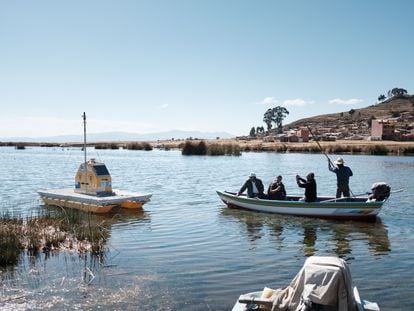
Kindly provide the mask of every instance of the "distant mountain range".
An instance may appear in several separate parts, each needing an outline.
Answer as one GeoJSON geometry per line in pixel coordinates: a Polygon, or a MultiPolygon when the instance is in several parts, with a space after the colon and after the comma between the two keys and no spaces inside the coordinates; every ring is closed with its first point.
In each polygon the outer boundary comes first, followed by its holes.
{"type": "MultiPolygon", "coordinates": [[[[142,134],[137,133],[119,132],[93,133],[87,134],[87,142],[100,142],[123,141],[151,141],[175,139],[197,138],[200,139],[214,139],[218,137],[223,138],[231,138],[236,136],[226,132],[212,132],[190,131],[173,130],[171,131],[142,134]]],[[[58,143],[75,142],[83,142],[83,135],[58,135],[60,136],[38,137],[0,137],[0,141],[5,142],[54,142],[58,143]]]]}

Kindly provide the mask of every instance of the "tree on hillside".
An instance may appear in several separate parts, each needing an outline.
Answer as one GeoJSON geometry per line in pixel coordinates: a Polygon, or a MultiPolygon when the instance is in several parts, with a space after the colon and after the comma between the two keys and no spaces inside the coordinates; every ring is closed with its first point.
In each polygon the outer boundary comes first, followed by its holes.
{"type": "Polygon", "coordinates": [[[265,113],[263,119],[263,121],[266,125],[267,126],[267,130],[270,130],[272,127],[272,119],[273,113],[271,108],[269,108],[265,113]]]}
{"type": "Polygon", "coordinates": [[[258,126],[256,129],[256,134],[263,133],[265,132],[263,131],[265,131],[263,126],[258,126]]]}
{"type": "Polygon", "coordinates": [[[378,101],[380,101],[380,102],[386,99],[386,96],[383,94],[382,94],[378,97],[378,101]]]}
{"type": "Polygon", "coordinates": [[[250,137],[255,137],[256,135],[255,127],[252,127],[249,134],[250,137]]]}
{"type": "Polygon", "coordinates": [[[267,129],[268,131],[272,129],[273,124],[275,124],[278,129],[282,129],[282,123],[285,118],[289,113],[289,111],[284,107],[278,106],[273,108],[269,108],[265,113],[263,118],[263,122],[267,125],[267,129]]]}
{"type": "Polygon", "coordinates": [[[356,110],[352,109],[347,113],[349,113],[351,117],[352,117],[355,112],[355,111],[356,110]]]}
{"type": "Polygon", "coordinates": [[[400,97],[408,94],[407,90],[406,90],[402,88],[393,88],[393,89],[388,91],[388,96],[389,98],[394,97],[400,97]]]}

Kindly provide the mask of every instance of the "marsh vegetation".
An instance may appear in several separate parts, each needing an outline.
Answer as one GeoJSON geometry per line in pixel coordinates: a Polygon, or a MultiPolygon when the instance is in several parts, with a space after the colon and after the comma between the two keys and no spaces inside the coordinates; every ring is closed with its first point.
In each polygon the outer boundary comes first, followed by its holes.
{"type": "Polygon", "coordinates": [[[183,155],[208,155],[213,156],[224,155],[228,155],[241,156],[241,149],[238,144],[228,143],[230,144],[210,143],[208,144],[204,141],[186,141],[181,147],[183,155]]]}
{"type": "Polygon", "coordinates": [[[91,219],[90,215],[71,209],[65,210],[58,209],[45,211],[42,215],[25,217],[6,214],[2,215],[0,219],[0,260],[0,267],[18,264],[20,255],[24,252],[31,256],[36,255],[42,252],[45,253],[68,249],[77,251],[79,253],[89,252],[96,255],[102,254],[105,250],[105,243],[109,236],[108,228],[104,222],[100,222],[91,219]]]}

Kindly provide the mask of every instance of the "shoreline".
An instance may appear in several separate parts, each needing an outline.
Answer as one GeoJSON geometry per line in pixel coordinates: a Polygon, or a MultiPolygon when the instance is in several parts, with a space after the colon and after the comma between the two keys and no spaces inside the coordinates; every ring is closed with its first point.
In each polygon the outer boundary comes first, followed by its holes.
{"type": "MultiPolygon", "coordinates": [[[[117,141],[95,142],[88,142],[86,146],[98,149],[117,149],[121,148],[128,149],[135,149],[133,148],[127,148],[132,145],[138,145],[151,146],[144,150],[161,149],[182,149],[185,143],[189,141],[194,143],[203,142],[208,146],[238,146],[241,152],[283,152],[287,153],[291,152],[304,153],[321,153],[321,150],[315,141],[305,142],[301,143],[297,142],[267,142],[260,139],[254,139],[248,140],[231,138],[233,139],[184,139],[170,140],[148,141],[117,141]]],[[[338,140],[336,141],[318,141],[323,150],[326,154],[335,153],[366,154],[379,155],[414,155],[414,141],[379,141],[357,140],[338,140]]],[[[25,149],[25,147],[59,147],[63,148],[74,147],[83,147],[83,143],[79,142],[60,143],[54,142],[0,142],[0,147],[14,147],[17,149],[25,149]]]]}

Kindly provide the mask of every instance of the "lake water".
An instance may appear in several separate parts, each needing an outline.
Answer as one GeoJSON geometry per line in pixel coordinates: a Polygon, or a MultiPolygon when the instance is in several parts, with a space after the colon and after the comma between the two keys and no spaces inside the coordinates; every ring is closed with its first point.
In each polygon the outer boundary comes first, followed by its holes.
{"type": "MultiPolygon", "coordinates": [[[[414,203],[413,187],[414,159],[410,157],[393,157],[344,155],[345,163],[352,168],[351,189],[355,195],[366,192],[375,181],[386,181],[395,191],[404,187],[405,191],[392,194],[375,223],[335,221],[275,215],[228,209],[217,197],[215,190],[238,190],[250,172],[256,172],[266,185],[278,174],[282,174],[288,194],[301,194],[302,190],[296,186],[294,174],[306,175],[310,170],[316,173],[319,195],[334,195],[336,176],[328,171],[326,158],[320,154],[243,153],[241,157],[182,156],[179,151],[159,151],[97,150],[89,149],[88,156],[104,161],[112,175],[114,188],[140,192],[150,192],[154,195],[142,212],[123,212],[110,217],[94,216],[97,220],[106,222],[110,233],[103,265],[92,258],[64,252],[30,258],[22,256],[20,264],[11,272],[1,272],[2,288],[0,295],[0,308],[7,310],[230,310],[239,294],[261,289],[265,286],[276,288],[288,285],[310,255],[336,255],[346,260],[350,267],[354,283],[358,287],[363,298],[378,302],[383,310],[414,310],[414,203]]],[[[83,161],[83,152],[79,149],[43,148],[28,148],[24,150],[2,147],[0,151],[0,211],[24,215],[33,215],[43,208],[36,191],[40,189],[70,187],[74,185],[74,176],[79,164],[83,161]]]]}

